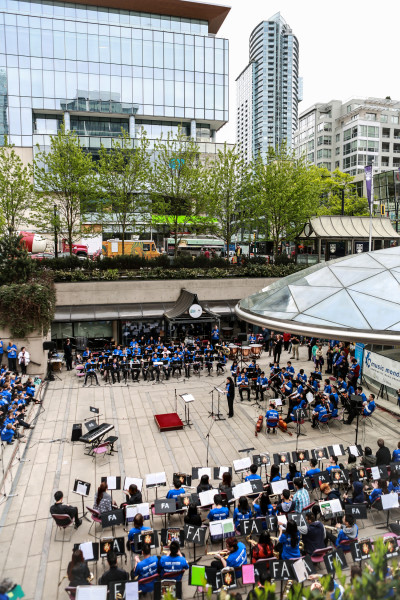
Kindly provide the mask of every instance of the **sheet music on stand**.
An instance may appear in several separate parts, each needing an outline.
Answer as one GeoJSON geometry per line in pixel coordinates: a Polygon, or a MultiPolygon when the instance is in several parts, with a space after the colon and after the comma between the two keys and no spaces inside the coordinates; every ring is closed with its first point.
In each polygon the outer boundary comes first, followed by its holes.
{"type": "Polygon", "coordinates": [[[270,400],[270,403],[275,403],[275,406],[282,406],[282,399],[278,397],[279,398],[274,398],[270,400]]]}
{"type": "Polygon", "coordinates": [[[201,479],[202,475],[207,475],[211,480],[211,467],[192,467],[192,479],[201,479]]]}
{"type": "Polygon", "coordinates": [[[289,489],[288,487],[288,483],[286,479],[278,481],[275,482],[271,482],[271,486],[273,494],[278,495],[282,494],[283,490],[285,489],[289,489]]]}
{"type": "Polygon", "coordinates": [[[253,494],[253,490],[250,481],[248,481],[236,485],[236,486],[232,488],[232,491],[234,499],[237,500],[242,496],[252,495],[253,494]]]}
{"type": "Polygon", "coordinates": [[[95,560],[94,555],[93,543],[91,542],[84,542],[79,545],[79,549],[82,551],[83,557],[85,561],[90,561],[95,560]]]}
{"type": "Polygon", "coordinates": [[[166,484],[166,476],[165,472],[159,472],[157,473],[153,473],[145,475],[146,482],[146,486],[147,488],[159,486],[165,486],[166,484]]]}
{"type": "Polygon", "coordinates": [[[107,482],[108,490],[112,491],[115,490],[120,490],[121,488],[121,477],[119,476],[109,476],[107,477],[101,477],[101,482],[107,482]]]}
{"type": "Polygon", "coordinates": [[[251,465],[251,459],[249,456],[244,458],[235,460],[233,462],[235,473],[239,473],[241,472],[249,469],[251,465]]]}
{"type": "Polygon", "coordinates": [[[226,467],[222,466],[220,467],[214,467],[213,471],[213,479],[222,480],[222,477],[224,473],[229,472],[232,476],[232,467],[226,467]]]}
{"type": "Polygon", "coordinates": [[[142,514],[144,519],[150,519],[150,503],[142,503],[135,505],[126,505],[125,509],[126,513],[126,522],[133,521],[136,514],[142,514]]]}
{"type": "Polygon", "coordinates": [[[399,506],[399,498],[397,493],[392,492],[388,494],[384,494],[381,496],[382,506],[384,510],[389,510],[393,508],[398,508],[399,506]]]}
{"type": "Polygon", "coordinates": [[[214,502],[214,496],[220,493],[218,489],[212,489],[210,490],[204,491],[199,493],[200,506],[202,507],[212,505],[214,502]]]}
{"type": "Polygon", "coordinates": [[[143,479],[139,478],[130,477],[126,476],[124,482],[124,490],[129,490],[130,485],[136,485],[139,491],[142,491],[143,483],[143,479]]]}
{"type": "Polygon", "coordinates": [[[234,536],[235,532],[234,527],[234,523],[232,518],[228,519],[217,521],[211,521],[209,524],[210,536],[215,537],[219,536],[224,537],[234,536]]]}
{"type": "Polygon", "coordinates": [[[82,496],[86,497],[89,495],[90,491],[91,484],[87,482],[80,480],[76,479],[74,484],[73,491],[74,492],[82,496]]]}
{"type": "Polygon", "coordinates": [[[226,393],[225,392],[225,391],[218,387],[213,388],[219,393],[222,394],[226,393]]]}
{"type": "Polygon", "coordinates": [[[107,600],[107,594],[108,588],[105,586],[85,585],[87,586],[78,586],[76,589],[76,600],[107,600]]]}
{"type": "Polygon", "coordinates": [[[193,402],[195,399],[193,395],[191,394],[182,394],[181,397],[186,403],[193,402]]]}

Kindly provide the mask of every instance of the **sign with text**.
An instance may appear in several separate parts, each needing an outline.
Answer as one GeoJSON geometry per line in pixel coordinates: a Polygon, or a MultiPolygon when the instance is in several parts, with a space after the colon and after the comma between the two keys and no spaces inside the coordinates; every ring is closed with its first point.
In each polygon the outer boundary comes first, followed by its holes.
{"type": "Polygon", "coordinates": [[[382,384],[397,390],[400,388],[400,362],[388,358],[379,354],[369,351],[364,350],[363,375],[375,380],[382,384]]]}
{"type": "Polygon", "coordinates": [[[194,543],[194,544],[203,545],[205,544],[205,539],[207,528],[201,526],[197,526],[185,524],[184,529],[184,533],[186,541],[194,543]]]}

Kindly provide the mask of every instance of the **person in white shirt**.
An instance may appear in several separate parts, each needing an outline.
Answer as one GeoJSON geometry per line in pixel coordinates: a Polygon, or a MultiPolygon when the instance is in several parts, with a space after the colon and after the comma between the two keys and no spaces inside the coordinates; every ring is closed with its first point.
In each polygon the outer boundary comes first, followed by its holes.
{"type": "Polygon", "coordinates": [[[30,361],[30,357],[29,352],[24,348],[26,347],[22,347],[21,350],[18,355],[18,362],[20,366],[22,375],[26,375],[26,370],[28,365],[30,361]]]}

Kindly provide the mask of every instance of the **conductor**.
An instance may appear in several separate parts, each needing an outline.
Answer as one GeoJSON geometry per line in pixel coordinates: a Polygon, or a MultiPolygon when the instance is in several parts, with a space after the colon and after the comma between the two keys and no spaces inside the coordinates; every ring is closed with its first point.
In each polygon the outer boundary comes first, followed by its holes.
{"type": "Polygon", "coordinates": [[[235,386],[232,377],[227,377],[226,382],[226,388],[225,392],[227,395],[228,407],[229,409],[228,418],[230,418],[234,416],[234,410],[233,408],[235,392],[235,386]]]}

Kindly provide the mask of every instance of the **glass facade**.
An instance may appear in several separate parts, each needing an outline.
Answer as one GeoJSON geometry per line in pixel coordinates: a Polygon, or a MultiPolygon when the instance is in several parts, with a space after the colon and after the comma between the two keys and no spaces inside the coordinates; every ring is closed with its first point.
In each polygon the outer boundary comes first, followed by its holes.
{"type": "Polygon", "coordinates": [[[199,121],[218,130],[228,119],[228,41],[208,34],[208,23],[204,21],[117,10],[109,8],[53,2],[27,2],[20,0],[0,0],[0,136],[9,133],[10,141],[17,146],[48,145],[47,135],[54,133],[54,126],[59,124],[65,111],[71,112],[71,126],[82,135],[95,135],[110,136],[127,125],[129,114],[170,121],[195,120],[200,130],[199,121]],[[128,118],[118,123],[118,118],[74,117],[72,112],[87,113],[106,113],[128,118]],[[55,111],[50,119],[48,111],[55,111]]]}

